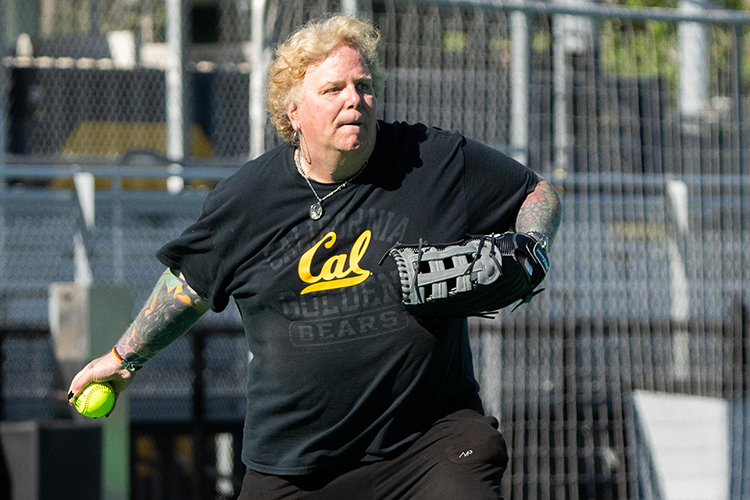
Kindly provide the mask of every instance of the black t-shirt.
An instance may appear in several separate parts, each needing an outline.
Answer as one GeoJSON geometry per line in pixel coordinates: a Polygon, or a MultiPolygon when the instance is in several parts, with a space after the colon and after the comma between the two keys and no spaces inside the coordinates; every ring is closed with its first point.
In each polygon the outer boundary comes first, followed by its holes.
{"type": "MultiPolygon", "coordinates": [[[[471,361],[465,320],[421,322],[405,312],[401,304],[397,268],[390,259],[378,262],[395,243],[416,243],[421,238],[433,243],[457,241],[467,235],[508,231],[524,198],[538,183],[537,174],[497,151],[455,133],[414,125],[380,122],[375,150],[365,168],[348,185],[323,202],[324,217],[314,222],[307,211],[316,200],[305,180],[295,171],[291,146],[281,145],[245,165],[208,194],[200,218],[178,238],[163,247],[157,255],[163,264],[181,270],[189,284],[210,302],[212,310],[222,311],[232,296],[240,312],[252,357],[249,366],[243,460],[250,469],[273,474],[304,474],[355,461],[377,460],[413,441],[436,419],[459,408],[482,409],[471,361]]],[[[321,198],[338,186],[312,182],[321,198]]]]}

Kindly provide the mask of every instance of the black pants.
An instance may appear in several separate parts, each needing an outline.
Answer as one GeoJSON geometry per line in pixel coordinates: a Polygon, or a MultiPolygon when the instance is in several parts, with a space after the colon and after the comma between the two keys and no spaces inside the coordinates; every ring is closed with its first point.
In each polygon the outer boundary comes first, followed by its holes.
{"type": "Polygon", "coordinates": [[[508,460],[506,445],[495,418],[482,416],[473,410],[461,410],[438,421],[421,437],[403,452],[394,458],[363,465],[334,475],[278,476],[264,474],[248,469],[238,500],[280,500],[285,499],[334,500],[497,500],[500,496],[500,481],[508,460]]]}

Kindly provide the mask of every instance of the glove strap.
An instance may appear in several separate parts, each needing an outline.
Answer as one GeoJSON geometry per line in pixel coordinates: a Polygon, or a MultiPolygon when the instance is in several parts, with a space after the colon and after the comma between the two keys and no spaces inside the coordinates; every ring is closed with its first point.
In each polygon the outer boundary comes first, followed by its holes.
{"type": "Polygon", "coordinates": [[[512,313],[522,305],[530,302],[533,297],[545,290],[544,288],[540,288],[542,289],[538,289],[534,290],[528,294],[523,298],[521,300],[511,311],[512,313]]]}

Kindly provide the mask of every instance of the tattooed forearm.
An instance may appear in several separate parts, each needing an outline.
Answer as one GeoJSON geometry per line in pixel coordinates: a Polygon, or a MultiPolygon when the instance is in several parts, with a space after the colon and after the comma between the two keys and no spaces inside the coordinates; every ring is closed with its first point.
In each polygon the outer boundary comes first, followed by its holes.
{"type": "Polygon", "coordinates": [[[516,221],[516,231],[520,232],[537,231],[547,236],[551,245],[557,232],[561,220],[562,212],[559,197],[554,187],[550,185],[547,181],[541,180],[538,184],[533,192],[527,196],[520,209],[516,221]]]}
{"type": "Polygon", "coordinates": [[[118,352],[126,361],[141,366],[168,345],[190,329],[195,323],[208,309],[208,303],[191,289],[179,272],[174,272],[168,269],[161,276],[150,297],[137,317],[125,333],[116,346],[118,352]]]}

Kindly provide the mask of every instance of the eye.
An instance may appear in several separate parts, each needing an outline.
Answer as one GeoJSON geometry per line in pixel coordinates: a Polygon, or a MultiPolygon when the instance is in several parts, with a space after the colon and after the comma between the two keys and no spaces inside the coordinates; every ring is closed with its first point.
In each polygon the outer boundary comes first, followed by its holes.
{"type": "Polygon", "coordinates": [[[357,84],[357,89],[362,92],[364,93],[368,93],[368,94],[373,92],[373,87],[371,82],[361,82],[357,84]]]}

